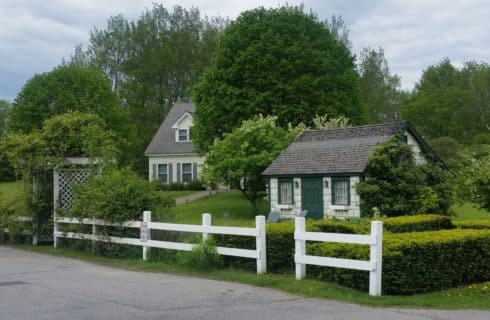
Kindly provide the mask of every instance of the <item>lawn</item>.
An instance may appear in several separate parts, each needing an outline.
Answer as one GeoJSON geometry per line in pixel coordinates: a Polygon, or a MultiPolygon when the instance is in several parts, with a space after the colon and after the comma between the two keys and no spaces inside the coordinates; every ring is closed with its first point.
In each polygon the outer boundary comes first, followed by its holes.
{"type": "Polygon", "coordinates": [[[16,195],[20,193],[22,186],[21,182],[1,182],[0,185],[0,198],[2,197],[7,199],[11,199],[15,197],[16,195]]]}
{"type": "Polygon", "coordinates": [[[455,212],[456,216],[451,218],[452,220],[459,221],[465,220],[484,219],[490,219],[490,212],[485,210],[479,209],[477,205],[469,203],[465,203],[463,204],[456,204],[452,206],[452,210],[455,212]]]}
{"type": "Polygon", "coordinates": [[[218,270],[207,272],[193,270],[174,264],[168,264],[161,262],[149,262],[141,260],[120,259],[95,256],[68,248],[58,249],[45,246],[31,246],[25,245],[16,247],[40,253],[64,256],[131,270],[162,273],[171,273],[247,284],[259,287],[268,287],[303,296],[330,299],[366,305],[390,307],[397,306],[425,308],[452,309],[477,309],[490,310],[490,282],[464,286],[457,288],[429,293],[406,296],[390,296],[372,297],[366,293],[331,283],[310,279],[299,281],[295,279],[293,274],[272,274],[258,275],[254,273],[232,269],[218,270]]]}
{"type": "Polygon", "coordinates": [[[165,195],[170,197],[171,198],[175,199],[177,198],[186,196],[199,191],[188,190],[185,190],[181,191],[162,191],[165,195]]]}
{"type": "MultiPolygon", "coordinates": [[[[194,201],[190,203],[177,206],[172,210],[175,214],[176,222],[180,223],[195,224],[202,224],[202,213],[212,213],[213,224],[218,225],[222,225],[243,226],[249,224],[253,221],[252,206],[250,202],[238,191],[229,191],[227,192],[219,192],[211,196],[194,201]]],[[[265,214],[268,214],[268,202],[262,199],[259,204],[259,211],[265,214]]]]}

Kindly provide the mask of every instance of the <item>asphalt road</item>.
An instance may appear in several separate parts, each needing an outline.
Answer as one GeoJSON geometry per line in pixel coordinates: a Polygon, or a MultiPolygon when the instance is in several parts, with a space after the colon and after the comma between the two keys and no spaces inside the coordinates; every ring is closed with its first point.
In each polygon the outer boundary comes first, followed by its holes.
{"type": "Polygon", "coordinates": [[[337,319],[341,320],[400,319],[406,320],[435,319],[490,319],[490,312],[472,311],[451,311],[373,308],[319,299],[306,298],[288,294],[273,290],[232,283],[171,275],[129,271],[85,262],[67,258],[48,256],[0,246],[0,320],[8,320],[33,319],[37,320],[86,319],[120,320],[131,319],[231,319],[235,320],[248,319],[337,319]]]}

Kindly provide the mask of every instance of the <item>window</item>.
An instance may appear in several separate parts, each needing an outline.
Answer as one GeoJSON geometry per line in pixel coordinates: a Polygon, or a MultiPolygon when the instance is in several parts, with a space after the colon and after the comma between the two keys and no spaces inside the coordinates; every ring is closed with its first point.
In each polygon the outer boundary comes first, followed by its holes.
{"type": "Polygon", "coordinates": [[[168,181],[168,164],[158,164],[157,167],[157,175],[158,179],[164,183],[167,183],[168,181]]]}
{"type": "Polygon", "coordinates": [[[335,205],[350,205],[350,181],[349,177],[333,177],[332,180],[332,204],[335,205]]]}
{"type": "Polygon", "coordinates": [[[183,163],[182,166],[182,182],[190,182],[193,180],[192,163],[183,163]]]}
{"type": "Polygon", "coordinates": [[[291,179],[281,179],[280,178],[278,188],[279,186],[279,204],[293,204],[293,180],[291,179]]]}
{"type": "Polygon", "coordinates": [[[190,141],[189,129],[179,129],[178,132],[178,141],[190,141]]]}

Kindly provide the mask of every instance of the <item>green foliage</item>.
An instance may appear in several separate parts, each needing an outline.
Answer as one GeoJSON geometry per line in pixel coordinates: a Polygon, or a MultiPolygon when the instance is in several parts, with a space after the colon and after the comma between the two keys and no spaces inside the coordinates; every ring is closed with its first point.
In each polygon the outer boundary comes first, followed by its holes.
{"type": "MultiPolygon", "coordinates": [[[[471,230],[448,230],[393,234],[388,234],[384,236],[383,259],[383,294],[410,294],[440,290],[454,287],[460,285],[490,280],[490,230],[471,230]]],[[[341,269],[323,268],[311,268],[313,274],[321,279],[335,282],[367,291],[369,274],[365,272],[341,269]]],[[[362,246],[331,244],[313,244],[308,246],[307,250],[311,255],[330,256],[365,260],[369,258],[369,246],[362,246]]]]}
{"type": "Polygon", "coordinates": [[[10,108],[11,108],[11,104],[7,101],[0,99],[0,138],[4,136],[6,132],[7,124],[8,113],[10,108]]]}
{"type": "Polygon", "coordinates": [[[387,232],[396,233],[417,232],[430,231],[434,231],[448,229],[453,229],[454,226],[449,217],[439,215],[429,214],[421,214],[423,215],[405,216],[386,218],[382,218],[383,224],[383,229],[387,232]]]}
{"type": "Polygon", "coordinates": [[[222,256],[219,255],[217,251],[215,242],[211,238],[206,241],[202,241],[194,246],[193,250],[189,252],[183,251],[179,251],[176,257],[178,263],[189,268],[204,271],[222,268],[224,265],[222,256]]]}
{"type": "Polygon", "coordinates": [[[446,137],[441,137],[433,139],[429,141],[430,146],[445,163],[448,167],[453,168],[457,167],[458,161],[458,154],[462,147],[456,139],[450,137],[444,136],[446,137]]]}
{"type": "Polygon", "coordinates": [[[211,62],[212,55],[226,21],[216,18],[202,17],[198,8],[185,9],[177,5],[170,11],[161,4],[154,4],[136,19],[127,19],[121,15],[110,17],[104,29],[94,29],[90,34],[90,40],[87,50],[78,47],[70,63],[93,66],[103,72],[110,81],[112,87],[129,112],[131,121],[135,126],[136,144],[133,153],[137,159],[136,168],[139,173],[147,171],[147,160],[143,152],[173,103],[189,100],[191,88],[200,80],[204,70],[211,62]]]}
{"type": "Polygon", "coordinates": [[[164,183],[159,180],[155,180],[151,182],[155,184],[155,188],[160,191],[176,191],[191,190],[200,191],[205,189],[201,181],[196,179],[191,181],[187,183],[176,182],[170,183],[164,183]]]}
{"type": "Polygon", "coordinates": [[[290,123],[294,126],[302,122],[310,126],[316,114],[328,114],[334,117],[345,115],[355,124],[362,122],[364,116],[359,101],[358,75],[355,69],[354,58],[344,43],[336,38],[323,23],[319,22],[313,13],[305,13],[301,7],[285,7],[273,9],[260,8],[243,12],[240,16],[225,29],[215,53],[214,60],[195,89],[194,100],[197,104],[193,134],[194,141],[200,151],[207,151],[215,139],[241,125],[242,121],[249,119],[259,114],[278,116],[278,125],[285,127],[290,123]]]}
{"type": "Polygon", "coordinates": [[[296,131],[284,129],[276,125],[276,121],[277,117],[264,117],[260,116],[250,120],[243,121],[242,125],[235,129],[231,133],[225,134],[221,140],[215,140],[208,153],[204,164],[203,177],[205,181],[212,183],[222,183],[237,187],[247,198],[253,204],[253,215],[258,214],[257,201],[265,191],[265,181],[262,173],[273,161],[292,141],[296,136],[296,131]]]}
{"type": "Polygon", "coordinates": [[[16,178],[15,171],[10,162],[7,155],[7,151],[5,148],[5,144],[2,137],[1,139],[0,137],[0,182],[15,181],[16,178]]]}
{"type": "Polygon", "coordinates": [[[411,146],[404,142],[402,137],[395,137],[376,147],[373,153],[369,158],[366,170],[366,180],[356,186],[361,199],[361,213],[365,216],[372,216],[372,208],[377,207],[383,216],[396,216],[414,214],[421,212],[429,212],[439,214],[448,214],[452,199],[452,188],[448,181],[448,174],[436,164],[416,165],[415,160],[411,146]]]}
{"type": "Polygon", "coordinates": [[[454,224],[457,228],[464,229],[490,229],[490,219],[476,219],[474,220],[470,220],[458,221],[454,222],[454,224]]]}
{"type": "Polygon", "coordinates": [[[79,218],[96,218],[117,223],[121,223],[130,220],[141,220],[143,211],[148,210],[152,211],[152,220],[159,221],[172,219],[169,208],[174,205],[174,200],[165,196],[160,192],[156,191],[154,187],[151,183],[137,175],[129,169],[115,170],[117,169],[110,169],[97,176],[93,176],[85,183],[76,186],[75,197],[68,215],[79,218]]]}
{"type": "Polygon", "coordinates": [[[490,126],[490,110],[489,105],[490,83],[490,68],[487,63],[466,62],[463,68],[459,69],[452,65],[450,60],[446,58],[436,65],[426,69],[410,97],[402,106],[402,112],[403,118],[412,121],[428,139],[433,139],[443,137],[452,137],[462,144],[472,144],[475,136],[482,133],[488,133],[490,126]]]}
{"type": "Polygon", "coordinates": [[[469,200],[479,205],[483,209],[490,211],[490,145],[489,145],[480,149],[476,152],[470,153],[469,152],[461,153],[461,160],[458,167],[457,188],[457,193],[461,199],[469,200]]]}
{"type": "Polygon", "coordinates": [[[359,64],[361,100],[366,106],[370,123],[380,123],[396,121],[400,120],[400,107],[403,97],[401,90],[401,80],[399,76],[391,74],[382,47],[377,50],[369,48],[365,48],[361,51],[359,64]]]}

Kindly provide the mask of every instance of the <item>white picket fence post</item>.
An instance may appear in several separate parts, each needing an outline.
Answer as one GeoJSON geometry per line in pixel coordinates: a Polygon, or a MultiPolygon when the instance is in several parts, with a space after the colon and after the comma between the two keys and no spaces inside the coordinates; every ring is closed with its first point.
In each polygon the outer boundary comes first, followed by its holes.
{"type": "Polygon", "coordinates": [[[267,272],[266,243],[266,233],[265,220],[265,216],[256,216],[256,228],[258,232],[256,239],[256,249],[259,255],[257,259],[257,274],[262,274],[267,272]]]}
{"type": "Polygon", "coordinates": [[[374,269],[370,271],[369,294],[375,296],[380,296],[382,291],[382,252],[383,230],[383,223],[380,221],[371,221],[371,234],[372,242],[370,246],[370,261],[374,263],[374,269]]]}
{"type": "MultiPolygon", "coordinates": [[[[147,236],[146,242],[147,241],[151,240],[151,232],[150,223],[152,219],[151,217],[152,215],[151,211],[144,211],[143,214],[143,222],[146,223],[147,233],[148,233],[147,236]]],[[[144,245],[143,248],[143,260],[147,260],[149,255],[150,249],[150,247],[144,245]]]]}
{"type": "MultiPolygon", "coordinates": [[[[205,227],[209,227],[212,225],[212,221],[211,214],[207,213],[203,213],[205,214],[202,214],[202,225],[205,227]]],[[[209,235],[207,232],[203,232],[202,237],[203,237],[203,241],[207,241],[209,239],[209,235]]]]}
{"type": "Polygon", "coordinates": [[[302,216],[295,218],[295,231],[294,235],[295,241],[295,252],[296,276],[298,280],[306,278],[306,264],[331,267],[368,271],[370,272],[369,294],[375,296],[381,295],[382,289],[382,253],[383,223],[380,221],[371,221],[371,235],[348,234],[313,232],[306,232],[305,227],[305,220],[302,216]],[[306,255],[306,241],[330,242],[356,244],[370,245],[370,261],[339,258],[326,257],[306,255]]]}
{"type": "MultiPolygon", "coordinates": [[[[304,256],[306,253],[306,240],[299,239],[295,239],[295,255],[299,255],[304,256]]],[[[305,278],[306,274],[306,264],[302,263],[296,262],[296,279],[300,280],[305,278]]],[[[298,232],[305,232],[305,218],[303,217],[296,217],[295,220],[295,233],[298,232]]]]}

